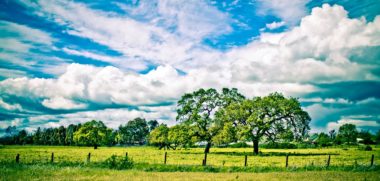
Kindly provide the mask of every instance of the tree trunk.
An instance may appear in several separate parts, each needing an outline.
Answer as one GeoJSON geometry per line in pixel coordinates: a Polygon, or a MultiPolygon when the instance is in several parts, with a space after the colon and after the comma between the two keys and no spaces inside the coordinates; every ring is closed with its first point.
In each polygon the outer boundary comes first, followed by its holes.
{"type": "Polygon", "coordinates": [[[207,142],[207,144],[204,152],[207,153],[209,153],[209,151],[211,147],[211,142],[207,142]]]}
{"type": "Polygon", "coordinates": [[[94,144],[94,149],[97,149],[98,145],[96,144],[94,144]]]}
{"type": "Polygon", "coordinates": [[[256,153],[256,156],[259,152],[259,141],[255,139],[253,141],[253,151],[255,155],[256,153]]]}

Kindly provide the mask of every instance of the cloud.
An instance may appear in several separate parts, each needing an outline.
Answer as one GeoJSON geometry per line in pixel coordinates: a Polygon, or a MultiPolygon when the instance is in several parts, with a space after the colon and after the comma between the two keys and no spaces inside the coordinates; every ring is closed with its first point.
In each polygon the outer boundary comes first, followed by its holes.
{"type": "Polygon", "coordinates": [[[55,109],[66,109],[70,110],[74,109],[82,109],[87,107],[86,104],[80,103],[75,103],[74,101],[61,97],[52,97],[54,98],[45,99],[42,101],[42,105],[48,108],[55,109]]]}
{"type": "Polygon", "coordinates": [[[379,46],[380,16],[376,17],[373,22],[367,22],[363,19],[352,19],[348,18],[347,13],[342,7],[336,5],[332,6],[325,4],[321,7],[313,8],[312,13],[308,16],[302,18],[300,25],[287,32],[279,33],[265,33],[256,41],[254,41],[244,47],[238,47],[232,50],[227,53],[227,59],[231,61],[232,76],[236,79],[243,81],[278,82],[301,82],[305,83],[312,82],[316,83],[321,82],[335,82],[343,80],[379,80],[379,76],[372,72],[373,68],[378,70],[379,66],[362,64],[351,61],[348,52],[353,49],[361,47],[379,46]]]}
{"type": "Polygon", "coordinates": [[[307,14],[307,10],[306,5],[307,4],[309,0],[294,0],[290,1],[280,0],[258,0],[258,14],[262,15],[266,15],[271,14],[276,16],[280,18],[291,25],[296,25],[300,19],[306,15],[307,14]]]}
{"type": "Polygon", "coordinates": [[[0,96],[0,110],[1,108],[9,111],[17,111],[22,110],[22,108],[20,104],[10,104],[6,102],[4,102],[4,101],[0,96]]]}
{"type": "MultiPolygon", "coordinates": [[[[344,125],[345,124],[352,124],[356,125],[358,129],[364,129],[369,127],[370,128],[380,128],[380,124],[379,121],[369,120],[364,120],[346,119],[341,119],[343,120],[339,120],[336,122],[329,122],[327,125],[327,130],[334,130],[332,129],[338,130],[340,126],[344,125]]],[[[375,129],[374,132],[376,131],[375,129]]]]}
{"type": "MultiPolygon", "coordinates": [[[[372,109],[368,109],[369,105],[377,105],[377,96],[373,94],[380,76],[375,72],[380,68],[377,61],[365,62],[367,55],[363,55],[360,60],[352,56],[352,51],[380,46],[380,15],[371,22],[362,19],[351,19],[342,7],[325,5],[313,9],[310,15],[303,17],[305,1],[294,1],[286,3],[278,1],[260,1],[264,12],[271,13],[281,18],[280,22],[268,25],[268,28],[275,28],[285,23],[293,28],[280,33],[263,32],[249,43],[222,51],[205,45],[203,41],[221,36],[231,31],[229,15],[221,12],[215,7],[201,1],[194,4],[169,1],[160,1],[156,4],[142,2],[135,8],[122,4],[118,4],[127,14],[119,14],[93,9],[83,3],[60,1],[44,1],[34,2],[24,1],[24,5],[33,13],[58,25],[64,30],[63,34],[78,38],[85,39],[115,51],[117,55],[110,55],[100,49],[85,49],[79,46],[61,46],[58,51],[63,51],[66,55],[104,62],[111,66],[90,65],[75,63],[59,58],[48,57],[52,66],[44,64],[43,71],[55,72],[57,76],[52,78],[15,77],[0,81],[1,99],[9,105],[22,105],[25,114],[29,111],[37,111],[35,114],[20,115],[9,120],[21,119],[23,127],[42,125],[51,120],[55,120],[57,124],[66,124],[77,121],[87,121],[94,118],[102,120],[113,126],[126,121],[129,117],[146,116],[153,119],[174,120],[175,110],[173,106],[182,94],[201,88],[237,87],[246,97],[261,96],[276,91],[282,92],[288,96],[302,97],[301,101],[310,102],[306,107],[315,122],[311,122],[315,128],[324,129],[329,121],[340,120],[344,116],[355,115],[361,113],[376,116],[372,109]],[[360,103],[363,109],[354,108],[360,100],[365,100],[360,103]],[[351,86],[344,86],[351,82],[356,82],[351,86]],[[360,85],[367,85],[362,91],[360,85]],[[366,100],[372,96],[376,100],[366,100]],[[146,69],[144,73],[135,72],[146,69]],[[353,95],[361,95],[360,99],[353,95]]],[[[11,44],[9,51],[28,52],[34,44],[25,43],[17,38],[9,37],[1,41],[11,44]]],[[[45,56],[38,61],[27,64],[40,66],[39,62],[48,62],[45,56]]],[[[25,62],[23,57],[13,57],[12,62],[25,62]]],[[[3,59],[12,58],[12,54],[0,54],[3,59]]],[[[8,114],[3,112],[0,116],[8,114]]]]}
{"type": "Polygon", "coordinates": [[[274,22],[267,24],[266,23],[266,28],[268,28],[270,30],[278,29],[279,28],[285,26],[286,23],[283,21],[279,21],[281,22],[274,22]]]}
{"type": "MultiPolygon", "coordinates": [[[[22,1],[22,4],[27,7],[37,15],[48,19],[62,26],[66,27],[66,31],[69,35],[76,36],[88,39],[96,43],[107,46],[111,49],[120,53],[127,59],[125,63],[121,63],[121,59],[117,65],[131,65],[128,59],[142,61],[141,65],[148,61],[152,64],[169,64],[176,67],[185,62],[192,62],[193,65],[199,62],[208,62],[204,60],[199,60],[193,61],[199,52],[207,53],[207,47],[200,44],[206,37],[211,37],[220,35],[231,31],[229,24],[229,17],[214,7],[202,1],[190,3],[182,3],[179,1],[158,1],[156,6],[146,6],[143,1],[140,6],[149,9],[137,8],[137,10],[131,11],[132,17],[124,16],[99,10],[92,9],[82,3],[59,1],[52,2],[43,0],[38,2],[22,1]],[[135,20],[145,15],[145,11],[158,15],[153,17],[149,17],[144,21],[135,20]]],[[[87,57],[96,55],[77,51],[76,54],[87,57]]],[[[97,56],[97,59],[104,60],[110,60],[106,58],[97,56]]],[[[124,8],[129,9],[129,7],[121,4],[118,5],[124,8]]],[[[132,63],[139,64],[137,61],[132,63]]]]}

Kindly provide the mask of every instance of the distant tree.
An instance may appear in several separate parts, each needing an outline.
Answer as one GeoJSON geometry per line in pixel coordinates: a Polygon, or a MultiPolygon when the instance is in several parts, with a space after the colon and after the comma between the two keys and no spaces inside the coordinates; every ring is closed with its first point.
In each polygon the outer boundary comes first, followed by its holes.
{"type": "Polygon", "coordinates": [[[378,130],[375,136],[375,140],[377,144],[380,144],[380,130],[378,130]]]}
{"type": "Polygon", "coordinates": [[[225,145],[229,143],[235,142],[238,140],[237,137],[237,129],[232,125],[234,124],[224,124],[223,128],[220,131],[217,135],[213,137],[213,143],[215,143],[217,145],[225,145]]]}
{"type": "Polygon", "coordinates": [[[333,130],[330,130],[329,133],[330,139],[333,140],[336,138],[336,132],[333,128],[333,130]]]}
{"type": "Polygon", "coordinates": [[[132,141],[133,143],[137,143],[141,145],[144,144],[149,133],[149,128],[147,123],[145,119],[141,118],[135,118],[135,119],[128,122],[127,125],[128,128],[131,133],[132,141]]]}
{"type": "Polygon", "coordinates": [[[286,130],[291,129],[296,140],[300,140],[307,132],[309,128],[310,117],[307,112],[302,109],[300,104],[296,98],[285,98],[281,93],[273,93],[268,96],[262,97],[257,97],[234,103],[227,107],[222,117],[237,125],[239,138],[243,140],[252,140],[253,144],[253,152],[258,155],[259,149],[259,143],[260,139],[266,136],[266,133],[275,134],[280,134],[279,130],[286,130]]]}
{"type": "Polygon", "coordinates": [[[169,129],[166,124],[161,124],[150,132],[149,139],[149,144],[156,146],[160,147],[158,148],[160,149],[164,148],[165,149],[170,149],[170,144],[168,140],[168,137],[169,129]]]}
{"type": "Polygon", "coordinates": [[[356,127],[354,124],[345,124],[339,127],[339,131],[338,136],[339,134],[339,139],[341,139],[343,143],[351,144],[356,143],[357,138],[358,134],[358,130],[357,132],[356,127]]]}
{"type": "Polygon", "coordinates": [[[328,146],[332,145],[331,144],[331,140],[332,141],[330,137],[330,136],[325,133],[321,132],[318,136],[316,140],[317,144],[323,147],[328,146]]]}
{"type": "Polygon", "coordinates": [[[149,132],[150,132],[155,129],[155,128],[159,126],[159,123],[155,120],[149,120],[151,121],[147,121],[149,122],[147,123],[149,128],[149,132]]]}
{"type": "Polygon", "coordinates": [[[16,126],[8,126],[5,130],[6,135],[11,137],[12,136],[13,136],[18,133],[17,132],[16,126]]]}
{"type": "Polygon", "coordinates": [[[74,132],[78,130],[81,124],[77,125],[71,124],[66,128],[66,132],[65,143],[67,145],[74,145],[74,132]]]}
{"type": "Polygon", "coordinates": [[[94,149],[97,149],[98,146],[107,143],[107,137],[112,131],[112,130],[106,127],[102,121],[97,121],[93,120],[89,122],[87,122],[79,129],[74,133],[74,140],[77,144],[82,145],[86,145],[90,146],[90,145],[94,146],[94,149]]]}
{"type": "Polygon", "coordinates": [[[18,133],[17,138],[17,140],[18,144],[22,144],[23,145],[28,143],[28,134],[26,130],[22,130],[18,133]]]}
{"type": "MultiPolygon", "coordinates": [[[[277,128],[276,131],[273,132],[278,134],[280,139],[284,142],[291,142],[293,141],[295,136],[294,135],[292,130],[290,129],[285,129],[281,131],[277,128]]],[[[281,127],[280,125],[279,127],[281,127]]]]}
{"type": "Polygon", "coordinates": [[[168,135],[168,141],[171,146],[174,150],[179,146],[186,147],[191,145],[191,136],[189,133],[189,127],[183,124],[179,124],[169,128],[168,135]]]}
{"type": "Polygon", "coordinates": [[[55,136],[57,140],[57,145],[65,145],[66,133],[66,128],[63,126],[61,126],[55,129],[55,136]]]}
{"type": "Polygon", "coordinates": [[[219,131],[223,129],[224,125],[223,121],[217,118],[216,113],[219,109],[228,105],[236,101],[240,101],[245,98],[235,89],[230,89],[224,88],[221,94],[214,89],[200,89],[196,91],[191,93],[187,93],[181,97],[177,104],[177,121],[186,124],[191,130],[192,135],[199,141],[205,141],[206,143],[205,153],[208,153],[212,145],[213,137],[217,135],[219,131]]]}
{"type": "Polygon", "coordinates": [[[32,137],[33,141],[34,144],[38,145],[43,144],[41,139],[42,135],[42,132],[40,127],[38,127],[36,131],[33,135],[32,137]]]}
{"type": "Polygon", "coordinates": [[[359,138],[363,139],[359,142],[361,143],[366,144],[374,144],[374,141],[372,139],[373,135],[368,131],[364,131],[364,130],[358,133],[358,138],[359,138]]]}

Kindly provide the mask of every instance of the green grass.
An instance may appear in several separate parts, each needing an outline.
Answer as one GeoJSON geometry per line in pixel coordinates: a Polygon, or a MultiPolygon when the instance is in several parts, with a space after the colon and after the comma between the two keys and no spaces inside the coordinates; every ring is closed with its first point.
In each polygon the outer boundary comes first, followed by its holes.
{"type": "MultiPolygon", "coordinates": [[[[248,166],[253,167],[285,167],[285,154],[291,153],[289,157],[289,167],[325,166],[328,153],[331,154],[331,166],[369,165],[372,153],[375,155],[375,164],[380,158],[380,148],[375,148],[371,151],[366,151],[358,150],[355,146],[345,150],[338,148],[314,149],[261,149],[263,155],[253,156],[251,148],[212,148],[207,160],[207,165],[216,166],[244,166],[244,155],[248,154],[248,166]]],[[[46,163],[50,162],[51,153],[54,152],[55,158],[54,163],[70,162],[73,163],[85,163],[88,153],[91,153],[91,162],[101,162],[108,158],[113,154],[123,156],[127,151],[129,156],[138,164],[162,164],[164,160],[164,154],[165,150],[159,150],[153,147],[101,147],[96,150],[90,147],[75,147],[53,146],[4,146],[0,148],[0,162],[14,162],[16,154],[20,154],[20,162],[25,164],[32,163],[46,163]]],[[[201,165],[204,156],[202,148],[194,148],[187,150],[172,150],[168,151],[167,164],[172,165],[201,165]]]]}
{"type": "Polygon", "coordinates": [[[280,172],[258,173],[243,173],[239,172],[235,173],[215,173],[193,172],[147,172],[132,170],[113,170],[102,168],[93,168],[77,166],[73,167],[60,167],[53,165],[46,164],[44,165],[21,165],[10,167],[0,166],[0,180],[236,180],[234,179],[243,180],[307,180],[311,181],[318,180],[380,180],[380,174],[377,172],[355,172],[333,171],[316,171],[294,172],[280,172]]]}
{"type": "Polygon", "coordinates": [[[1,146],[0,151],[0,180],[58,180],[108,180],[113,179],[162,180],[231,180],[237,178],[243,180],[306,180],[361,180],[380,180],[380,168],[378,164],[380,156],[380,148],[376,148],[372,151],[363,151],[354,146],[348,149],[337,148],[315,149],[261,149],[262,155],[252,155],[250,148],[212,148],[207,160],[207,166],[200,166],[204,156],[202,148],[194,148],[186,150],[168,150],[167,164],[163,165],[165,150],[161,150],[151,147],[101,147],[96,150],[90,147],[39,146],[1,146]],[[131,170],[115,170],[106,168],[102,163],[112,155],[125,156],[126,151],[135,164],[131,170]],[[285,169],[285,159],[287,153],[291,153],[289,159],[289,167],[285,169]],[[375,155],[375,166],[369,167],[371,154],[375,155]],[[326,168],[326,160],[329,154],[331,155],[330,167],[326,168]],[[244,167],[244,155],[248,155],[248,166],[244,167]],[[15,163],[15,156],[20,153],[20,164],[15,163]],[[87,155],[91,152],[91,163],[86,163],[87,155]],[[50,163],[52,151],[55,157],[54,163],[50,163]]]}

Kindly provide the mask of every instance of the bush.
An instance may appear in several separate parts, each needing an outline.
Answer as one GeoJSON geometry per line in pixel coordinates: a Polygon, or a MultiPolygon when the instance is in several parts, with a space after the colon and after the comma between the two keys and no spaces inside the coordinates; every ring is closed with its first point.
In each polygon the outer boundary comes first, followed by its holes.
{"type": "Polygon", "coordinates": [[[249,146],[247,143],[243,142],[237,142],[239,143],[234,143],[227,146],[230,148],[246,148],[251,147],[253,146],[249,146]]]}
{"type": "Polygon", "coordinates": [[[270,143],[262,145],[263,148],[276,149],[295,149],[298,147],[294,144],[290,143],[270,143]]]}
{"type": "Polygon", "coordinates": [[[121,156],[112,155],[112,156],[107,159],[103,162],[103,166],[107,167],[111,169],[119,169],[117,170],[126,169],[131,169],[133,166],[134,165],[133,160],[127,157],[121,156]]]}
{"type": "Polygon", "coordinates": [[[358,148],[359,150],[368,151],[372,151],[372,147],[369,145],[365,145],[367,146],[362,146],[358,148]]]}

